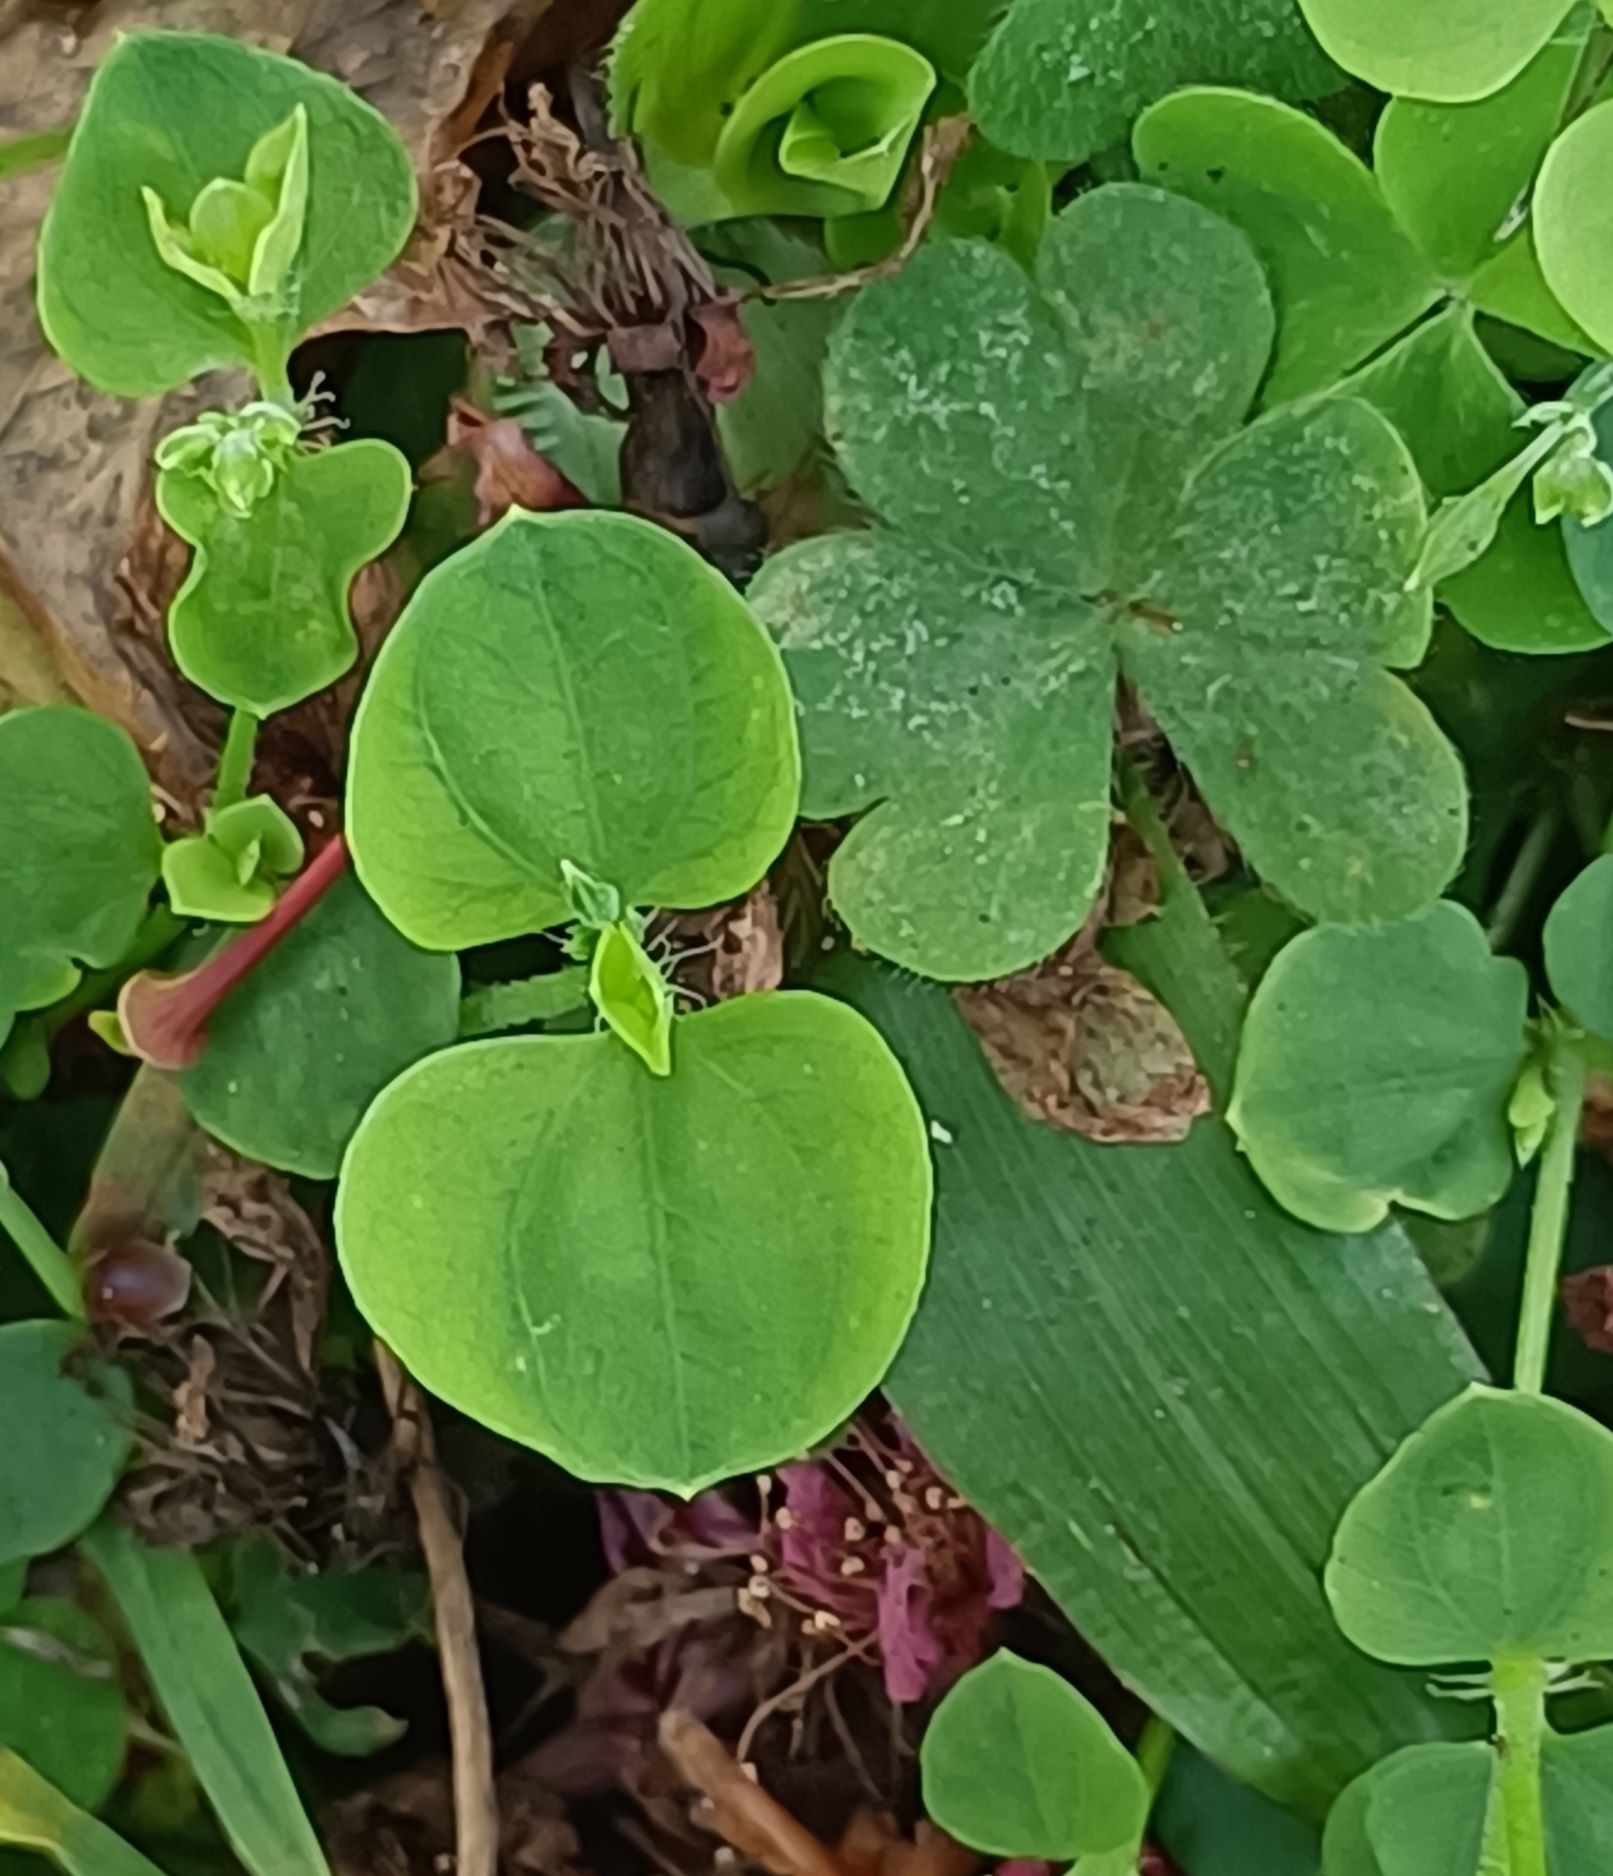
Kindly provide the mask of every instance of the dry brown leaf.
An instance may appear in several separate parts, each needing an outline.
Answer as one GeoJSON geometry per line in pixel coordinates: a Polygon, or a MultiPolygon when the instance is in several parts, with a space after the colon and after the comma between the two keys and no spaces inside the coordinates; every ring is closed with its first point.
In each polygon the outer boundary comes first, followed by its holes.
{"type": "Polygon", "coordinates": [[[1175,1019],[1138,980],[1100,957],[1091,923],[1056,955],[1026,972],[989,984],[962,987],[955,993],[960,1010],[975,1031],[1003,1087],[1030,1118],[1104,1144],[1173,1142],[1184,1138],[1195,1119],[1210,1111],[1210,1090],[1175,1019]]]}
{"type": "Polygon", "coordinates": [[[478,526],[487,529],[513,507],[540,513],[588,506],[587,498],[547,458],[534,449],[520,423],[511,418],[492,418],[465,399],[454,399],[450,410],[447,449],[466,451],[474,463],[478,526]]]}
{"type": "Polygon", "coordinates": [[[1561,1284],[1561,1295],[1565,1312],[1573,1328],[1588,1347],[1599,1352],[1613,1354],[1613,1266],[1598,1266],[1567,1277],[1561,1284]]]}

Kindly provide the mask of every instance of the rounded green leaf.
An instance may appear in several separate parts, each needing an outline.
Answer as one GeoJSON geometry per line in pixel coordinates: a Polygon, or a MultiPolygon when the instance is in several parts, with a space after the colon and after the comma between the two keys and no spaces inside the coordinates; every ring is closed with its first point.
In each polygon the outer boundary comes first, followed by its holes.
{"type": "Polygon", "coordinates": [[[105,1801],[118,1781],[126,1749],[129,1716],[118,1678],[117,1650],[95,1620],[70,1602],[35,1598],[0,1615],[0,1746],[15,1751],[73,1802],[92,1811],[105,1801]]]}
{"type": "Polygon", "coordinates": [[[1613,350],[1613,102],[1604,102],[1589,110],[1560,135],[1545,158],[1533,195],[1533,217],[1536,248],[1545,280],[1566,311],[1603,351],[1613,350]]]}
{"type": "Polygon", "coordinates": [[[1541,1777],[1549,1872],[1553,1876],[1595,1876],[1606,1867],[1609,1843],[1613,1843],[1613,1727],[1604,1724],[1570,1736],[1548,1731],[1543,1742],[1541,1777]]]}
{"type": "Polygon", "coordinates": [[[348,1280],[365,1317],[427,1388],[499,1433],[540,1449],[580,1476],[686,1492],[796,1455],[832,1431],[880,1381],[909,1323],[925,1273],[931,1176],[925,1125],[899,1068],[878,1035],[850,1009],[805,992],[739,998],[674,1023],[671,1076],[658,1077],[614,1034],[473,1042],[427,1059],[391,1085],[368,1113],[347,1153],[337,1200],[337,1243],[348,1280]]]}
{"type": "Polygon", "coordinates": [[[1298,100],[1323,95],[1337,86],[1339,76],[1308,34],[1293,0],[1192,0],[1163,15],[1155,0],[1110,0],[1100,6],[1061,0],[1013,0],[970,75],[970,109],[991,141],[1013,154],[1077,163],[1121,141],[1137,111],[1182,84],[1239,84],[1298,100]]]}
{"type": "Polygon", "coordinates": [[[735,896],[754,884],[788,839],[800,795],[793,703],[778,655],[738,594],[690,549],[663,530],[621,513],[541,517],[515,513],[422,581],[375,667],[354,728],[348,832],[364,883],[398,928],[428,948],[450,949],[518,934],[569,917],[562,862],[615,888],[625,903],[695,909],[735,896]]]}
{"type": "Polygon", "coordinates": [[[1479,1876],[1497,1770],[1497,1754],[1486,1743],[1414,1745],[1383,1758],[1346,1788],[1330,1811],[1323,1842],[1323,1876],[1479,1876]]]}
{"type": "Polygon", "coordinates": [[[1363,1651],[1393,1664],[1426,1667],[1485,1662],[1508,1656],[1584,1660],[1613,1654],[1613,1434],[1577,1410],[1555,1399],[1473,1387],[1430,1417],[1351,1504],[1340,1525],[1326,1570],[1326,1592],[1341,1629],[1363,1651]]]}
{"type": "Polygon", "coordinates": [[[725,124],[715,152],[714,171],[718,185],[738,213],[831,217],[877,210],[893,193],[938,77],[924,55],[897,40],[866,34],[845,34],[798,47],[760,75],[739,100],[725,124]]]}
{"type": "Polygon", "coordinates": [[[167,523],[195,549],[191,570],[169,610],[169,637],[175,660],[188,678],[222,702],[262,717],[292,706],[339,680],[352,666],[360,649],[349,611],[349,590],[359,569],[386,549],[398,535],[408,511],[412,479],[407,460],[391,445],[375,438],[296,455],[277,476],[271,490],[246,516],[229,511],[202,479],[171,469],[157,478],[157,504],[167,523]]]}
{"type": "Polygon", "coordinates": [[[1613,1042],[1613,856],[1603,855],[1586,867],[1562,893],[1547,916],[1543,937],[1546,971],[1554,995],[1581,1024],[1598,1036],[1613,1042]]]}
{"type": "Polygon", "coordinates": [[[1438,105],[1407,97],[1393,98],[1378,119],[1373,148],[1375,172],[1390,208],[1431,265],[1449,282],[1466,281],[1493,259],[1509,239],[1517,239],[1515,209],[1532,184],[1541,161],[1558,130],[1582,57],[1591,17],[1583,11],[1570,19],[1518,75],[1493,95],[1471,105],[1438,105]]]}
{"type": "Polygon", "coordinates": [[[309,174],[303,234],[292,273],[295,300],[281,326],[284,345],[344,304],[386,269],[402,248],[414,221],[416,190],[408,155],[386,120],[339,82],[298,62],[220,36],[163,32],[119,37],[93,77],[40,238],[39,309],[46,336],[74,371],[102,390],[129,397],[161,394],[210,368],[254,362],[253,336],[222,298],[165,264],[154,241],[142,189],[154,191],[172,219],[187,220],[202,188],[215,178],[241,178],[255,145],[302,105],[307,111],[309,174]]]}
{"type": "Polygon", "coordinates": [[[83,1329],[67,1322],[24,1322],[0,1326],[0,1423],[7,1431],[0,1448],[0,1562],[43,1556],[71,1541],[95,1519],[110,1496],[130,1447],[130,1423],[120,1401],[90,1391],[67,1369],[70,1361],[83,1352],[83,1329]]]}
{"type": "Polygon", "coordinates": [[[1569,10],[1570,0],[1419,0],[1412,6],[1401,0],[1298,0],[1306,19],[1325,51],[1347,71],[1388,93],[1442,102],[1466,102],[1486,97],[1514,79],[1546,44],[1569,10]]]}
{"type": "Polygon", "coordinates": [[[459,972],[456,959],[419,950],[389,924],[351,874],[344,877],[220,1006],[210,1023],[207,1045],[199,1063],[180,1077],[185,1103],[199,1124],[232,1149],[265,1164],[314,1178],[334,1178],[347,1143],[372,1099],[399,1073],[458,1034],[459,972]]]}
{"type": "Polygon", "coordinates": [[[1245,1021],[1229,1120],[1259,1177],[1287,1211],[1324,1230],[1362,1231],[1379,1224],[1393,1202],[1444,1218],[1467,1217],[1498,1201],[1510,1182],[1515,1164],[1506,1104],[1524,1062],[1529,979],[1521,963],[1493,957],[1481,927],[1466,909],[1444,902],[1400,924],[1362,928],[1326,926],[1299,936],[1278,955],[1255,992],[1245,1021]]]}
{"type": "Polygon", "coordinates": [[[1142,1771],[1095,1708],[1061,1676],[1003,1649],[962,1677],[938,1706],[921,1741],[923,1800],[931,1818],[960,1843],[991,1856],[1064,1861],[1136,1848],[1146,1820],[1150,1795],[1142,1771]]]}
{"type": "Polygon", "coordinates": [[[7,908],[5,945],[0,950],[0,1035],[15,1011],[44,1005],[72,989],[78,963],[105,967],[117,962],[135,938],[157,876],[161,845],[152,811],[149,781],[133,742],[122,730],[84,710],[53,706],[0,716],[0,900],[7,908]]]}
{"type": "Polygon", "coordinates": [[[1263,395],[1269,405],[1329,385],[1409,325],[1440,297],[1439,281],[1395,219],[1371,172],[1330,130],[1306,113],[1248,92],[1195,87],[1164,99],[1142,114],[1133,131],[1133,150],[1143,176],[1221,213],[1248,236],[1268,270],[1279,318],[1276,350],[1263,395]]]}

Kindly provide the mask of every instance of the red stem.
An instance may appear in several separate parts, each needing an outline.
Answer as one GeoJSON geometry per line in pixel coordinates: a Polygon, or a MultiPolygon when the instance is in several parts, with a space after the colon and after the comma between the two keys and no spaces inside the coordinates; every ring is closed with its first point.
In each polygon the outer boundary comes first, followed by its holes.
{"type": "Polygon", "coordinates": [[[160,1068],[183,1069],[199,1060],[205,1047],[207,1026],[216,1008],[313,909],[344,873],[351,858],[344,834],[337,834],[290,884],[264,919],[243,931],[197,969],[179,975],[141,972],[127,980],[118,1000],[118,1014],[126,1043],[142,1059],[160,1068]]]}

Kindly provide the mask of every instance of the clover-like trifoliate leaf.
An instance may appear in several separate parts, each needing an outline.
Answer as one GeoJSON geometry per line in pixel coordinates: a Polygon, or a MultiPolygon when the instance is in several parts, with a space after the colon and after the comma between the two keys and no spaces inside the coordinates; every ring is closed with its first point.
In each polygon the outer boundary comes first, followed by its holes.
{"type": "Polygon", "coordinates": [[[205,1051],[179,1082],[186,1105],[199,1124],[230,1148],[270,1166],[318,1179],[335,1177],[345,1146],[372,1100],[394,1077],[432,1050],[453,1041],[459,1029],[459,976],[457,959],[418,949],[388,923],[349,871],[221,1004],[210,1022],[205,1051]]]}
{"type": "Polygon", "coordinates": [[[1193,4],[1162,8],[1150,0],[1111,0],[1099,7],[1085,0],[1013,0],[971,73],[969,96],[973,114],[990,140],[1011,153],[1077,163],[1120,140],[1137,111],[1175,86],[1192,83],[1243,83],[1299,100],[1320,96],[1336,87],[1340,75],[1307,32],[1294,0],[1193,0],[1193,4]]]}
{"type": "Polygon", "coordinates": [[[46,1555],[73,1540],[97,1517],[111,1494],[131,1446],[132,1427],[126,1390],[112,1392],[119,1375],[77,1376],[68,1365],[88,1358],[82,1324],[32,1320],[0,1326],[0,1421],[7,1433],[0,1445],[0,1563],[46,1555]]]}
{"type": "Polygon", "coordinates": [[[1599,1659],[1613,1653],[1613,1434],[1573,1407],[1551,1398],[1474,1386],[1434,1413],[1351,1503],[1338,1529],[1324,1579],[1334,1615],[1352,1643],[1379,1659],[1404,1666],[1438,1667],[1514,1658],[1599,1659]]]}
{"type": "Polygon", "coordinates": [[[308,180],[302,236],[288,284],[288,304],[273,326],[282,356],[293,340],[381,274],[401,250],[414,221],[416,189],[408,154],[388,122],[341,83],[301,63],[221,36],[152,31],[120,37],[95,71],[40,238],[39,313],[49,341],[75,372],[103,390],[130,397],[161,394],[210,368],[259,362],[255,336],[224,299],[169,267],[157,249],[142,188],[153,190],[173,219],[188,220],[197,197],[215,178],[241,178],[255,145],[304,106],[308,125],[308,180]]]}
{"type": "Polygon", "coordinates": [[[938,1706],[922,1738],[921,1763],[925,1807],[931,1819],[957,1841],[991,1856],[1065,1861],[1130,1849],[1134,1858],[1148,1812],[1149,1790],[1137,1760],[1123,1747],[1102,1715],[1064,1678],[1003,1649],[962,1676],[938,1706]]]}
{"type": "Polygon", "coordinates": [[[738,214],[834,217],[877,210],[893,195],[938,76],[924,56],[897,40],[859,33],[813,41],[778,60],[748,89],[725,124],[714,158],[714,179],[738,214]]]}
{"type": "Polygon", "coordinates": [[[17,1011],[44,1006],[73,989],[80,964],[105,967],[116,963],[134,940],[158,874],[161,845],[152,812],[149,780],[133,743],[122,730],[88,712],[63,705],[12,712],[0,718],[0,903],[6,907],[4,944],[0,948],[0,1041],[17,1011]]]}
{"type": "Polygon", "coordinates": [[[1603,855],[1584,868],[1562,893],[1547,915],[1543,935],[1545,966],[1553,994],[1578,1022],[1602,1039],[1613,1041],[1613,855],[1603,855]]]}
{"type": "Polygon", "coordinates": [[[749,889],[781,850],[795,821],[800,767],[789,687],[777,653],[739,595],[689,547],[645,521],[609,512],[543,517],[515,513],[424,579],[378,658],[355,723],[349,782],[349,836],[360,875],[379,905],[403,933],[428,949],[456,949],[534,930],[573,916],[562,871],[566,863],[614,889],[624,906],[707,907],[749,889]]]}
{"type": "Polygon", "coordinates": [[[103,1805],[118,1781],[127,1748],[130,1715],[117,1673],[117,1648],[97,1620],[70,1602],[36,1597],[0,1614],[0,1746],[14,1750],[75,1803],[91,1809],[103,1805]]]}
{"type": "Polygon", "coordinates": [[[1132,681],[1256,868],[1305,912],[1341,919],[1403,916],[1435,896],[1460,861],[1466,800],[1458,761],[1425,710],[1383,667],[1416,664],[1428,640],[1430,603],[1404,589],[1424,529],[1423,493],[1403,445],[1380,415],[1352,399],[1317,403],[1238,430],[1269,356],[1274,318],[1258,262],[1238,232],[1197,204],[1147,186],[1120,184],[1093,190],[1051,225],[1033,283],[1000,251],[961,241],[923,251],[900,277],[865,290],[831,348],[828,417],[844,468],[887,526],[792,547],[763,569],[751,597],[781,641],[803,711],[808,814],[867,812],[830,863],[831,896],[863,943],[926,975],[961,980],[1007,975],[1052,952],[1082,921],[1106,861],[1111,727],[1117,674],[1132,681]]]}
{"type": "Polygon", "coordinates": [[[1465,908],[1442,902],[1403,922],[1361,929],[1327,926],[1299,935],[1281,951],[1256,989],[1245,1021],[1229,1121],[1261,1180],[1287,1211],[1324,1230],[1363,1231],[1381,1223],[1393,1201],[1442,1218],[1469,1217],[1499,1200],[1515,1170],[1507,1101],[1523,1067],[1529,986],[1522,964],[1492,956],[1482,928],[1465,908]]]}
{"type": "Polygon", "coordinates": [[[304,862],[304,843],[295,824],[269,795],[259,795],[207,812],[204,833],[169,842],[162,855],[162,877],[171,908],[182,917],[229,923],[252,923],[266,916],[276,902],[278,883],[296,873],[304,862]]]}
{"type": "Polygon", "coordinates": [[[739,997],[673,1024],[670,1076],[658,1076],[614,1033],[473,1041],[427,1059],[394,1082],[370,1110],[348,1150],[337,1198],[337,1239],[344,1269],[363,1313],[425,1386],[495,1431],[544,1451],[581,1477],[689,1492],[798,1454],[835,1429],[881,1380],[916,1306],[927,1255],[931,1171],[925,1123],[899,1068],[877,1033],[850,1009],[808,992],[739,997]]]}
{"type": "Polygon", "coordinates": [[[349,610],[349,590],[357,571],[393,543],[406,517],[412,480],[407,461],[391,444],[367,438],[297,455],[278,473],[268,494],[244,516],[225,507],[203,479],[172,469],[157,478],[157,504],[167,523],[195,549],[191,570],[169,610],[169,639],[177,664],[188,678],[222,702],[262,717],[292,706],[340,679],[352,666],[360,649],[349,610]]]}
{"type": "Polygon", "coordinates": [[[1496,1781],[1497,1754],[1487,1743],[1431,1743],[1406,1747],[1377,1762],[1345,1789],[1329,1812],[1322,1850],[1323,1876],[1480,1876],[1496,1781]]]}
{"type": "Polygon", "coordinates": [[[1400,0],[1299,0],[1307,21],[1326,52],[1349,73],[1390,94],[1459,104],[1485,98],[1511,81],[1545,45],[1569,11],[1574,0],[1420,0],[1412,7],[1400,0]]]}

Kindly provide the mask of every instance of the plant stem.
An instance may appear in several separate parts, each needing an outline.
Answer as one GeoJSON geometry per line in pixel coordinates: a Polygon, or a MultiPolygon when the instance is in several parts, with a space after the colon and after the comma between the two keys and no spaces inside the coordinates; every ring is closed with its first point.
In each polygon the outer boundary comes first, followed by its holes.
{"type": "Polygon", "coordinates": [[[1135,1757],[1146,1781],[1151,1798],[1157,1797],[1176,1747],[1177,1735],[1173,1727],[1156,1714],[1151,1714],[1145,1724],[1135,1749],[1135,1757]]]}
{"type": "Polygon", "coordinates": [[[75,1266],[15,1188],[4,1165],[0,1163],[0,1226],[12,1239],[38,1278],[65,1314],[83,1320],[87,1314],[75,1266]]]}
{"type": "Polygon", "coordinates": [[[0,141],[0,180],[22,174],[57,160],[66,153],[74,124],[70,122],[54,129],[0,141]]]}
{"type": "Polygon", "coordinates": [[[1527,830],[1494,904],[1486,931],[1492,950],[1502,953],[1509,944],[1552,850],[1559,827],[1559,816],[1554,809],[1541,814],[1527,830]]]}
{"type": "Polygon", "coordinates": [[[289,358],[285,341],[278,323],[256,323],[248,327],[253,339],[253,356],[252,365],[260,396],[264,401],[279,404],[289,409],[296,409],[296,399],[289,377],[289,358]]]}
{"type": "Polygon", "coordinates": [[[1542,1745],[1546,1730],[1545,1701],[1548,1670],[1543,1660],[1526,1658],[1496,1660],[1491,1674],[1500,1753],[1499,1783],[1504,1816],[1509,1876],[1547,1876],[1541,1780],[1542,1745]]]}
{"type": "Polygon", "coordinates": [[[1555,1318],[1557,1289],[1588,1069],[1583,1051],[1572,1038],[1564,1037],[1555,1042],[1548,1065],[1548,1082],[1556,1104],[1548,1130],[1537,1178],[1530,1225],[1512,1385],[1520,1392],[1537,1394],[1543,1391],[1552,1324],[1555,1318]]]}
{"type": "Polygon", "coordinates": [[[251,712],[237,707],[232,714],[220,758],[211,805],[215,813],[236,805],[246,797],[250,784],[255,758],[260,719],[251,712]]]}

